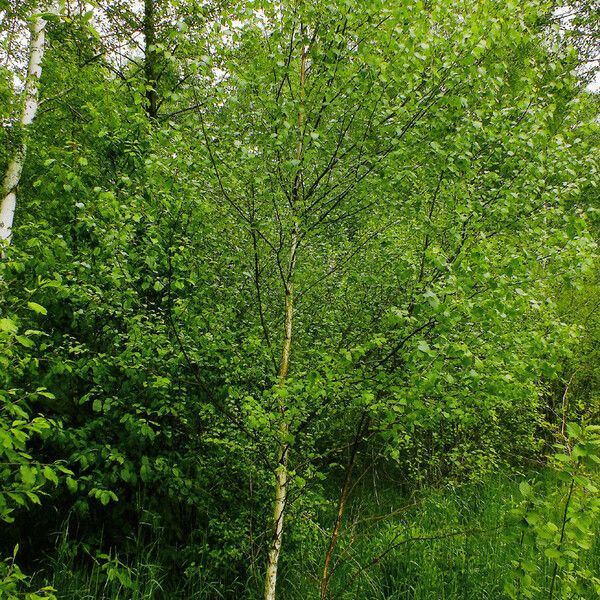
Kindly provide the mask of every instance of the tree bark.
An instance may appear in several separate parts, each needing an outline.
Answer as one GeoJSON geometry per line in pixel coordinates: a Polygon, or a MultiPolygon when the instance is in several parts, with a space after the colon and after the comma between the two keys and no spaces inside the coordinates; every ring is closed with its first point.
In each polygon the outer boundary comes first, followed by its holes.
{"type": "MultiPolygon", "coordinates": [[[[289,444],[287,438],[289,430],[289,424],[285,413],[286,409],[284,401],[280,399],[280,421],[278,430],[279,442],[277,467],[275,473],[275,497],[273,517],[273,532],[268,556],[265,583],[265,600],[275,600],[278,563],[282,543],[283,523],[287,498],[289,444]]],[[[289,281],[286,286],[284,336],[282,352],[278,375],[278,386],[284,387],[289,371],[292,342],[294,302],[294,291],[293,282],[289,281]]],[[[297,229],[294,230],[290,252],[290,261],[293,267],[298,242],[297,229]]]]}
{"type": "Polygon", "coordinates": [[[346,505],[350,490],[350,486],[352,479],[352,473],[355,465],[361,439],[363,432],[363,426],[367,417],[367,412],[365,410],[361,416],[352,447],[349,461],[346,470],[338,503],[338,508],[336,518],[324,562],[323,571],[320,586],[320,596],[321,600],[326,600],[328,587],[331,574],[329,570],[329,566],[338,540],[346,505]]]}
{"type": "Polygon", "coordinates": [[[562,401],[561,432],[562,437],[566,440],[567,438],[566,431],[566,427],[568,419],[569,405],[568,392],[574,377],[577,371],[575,371],[571,376],[565,387],[564,392],[562,397],[562,401]]]}
{"type": "MultiPolygon", "coordinates": [[[[275,600],[278,564],[281,549],[285,511],[289,479],[288,462],[290,448],[288,439],[289,423],[287,419],[285,402],[281,397],[279,406],[280,418],[278,430],[278,462],[275,474],[275,497],[273,517],[273,532],[267,560],[264,600],[275,600]]],[[[297,218],[297,203],[302,183],[302,168],[301,163],[292,184],[292,215],[293,221],[290,245],[287,277],[285,281],[284,332],[282,351],[278,373],[278,387],[285,387],[289,371],[292,345],[294,305],[294,278],[298,248],[300,241],[300,230],[297,218]]],[[[300,103],[298,117],[299,140],[296,149],[296,158],[301,162],[304,151],[304,96],[306,73],[306,49],[303,38],[304,31],[301,25],[300,31],[301,39],[301,48],[299,74],[300,103]]]]}
{"type": "Polygon", "coordinates": [[[29,56],[27,74],[23,92],[24,100],[22,112],[19,124],[21,130],[17,148],[8,164],[2,185],[2,199],[0,209],[0,239],[10,243],[12,227],[16,208],[16,191],[19,184],[27,152],[27,132],[35,117],[39,102],[39,83],[42,69],[41,65],[44,53],[46,20],[42,17],[37,15],[31,23],[31,34],[29,46],[29,56]]]}

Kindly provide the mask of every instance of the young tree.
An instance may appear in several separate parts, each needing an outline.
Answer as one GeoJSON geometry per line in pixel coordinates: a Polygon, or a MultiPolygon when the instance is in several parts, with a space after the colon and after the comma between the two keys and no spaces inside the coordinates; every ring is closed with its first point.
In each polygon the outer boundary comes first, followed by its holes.
{"type": "Polygon", "coordinates": [[[17,191],[27,152],[27,140],[28,130],[34,119],[39,105],[38,93],[44,53],[46,20],[41,13],[47,7],[41,3],[32,9],[30,20],[30,34],[27,71],[22,94],[22,110],[18,123],[14,127],[16,134],[13,155],[8,164],[2,185],[0,211],[0,240],[10,242],[12,228],[16,207],[17,191]]]}
{"type": "Polygon", "coordinates": [[[524,363],[509,365],[509,354],[491,351],[496,346],[517,348],[528,356],[547,334],[532,320],[531,341],[505,325],[509,305],[514,319],[528,309],[529,297],[513,299],[516,279],[532,282],[538,277],[535,258],[543,248],[526,242],[537,217],[544,217],[553,193],[569,194],[562,184],[569,159],[549,122],[564,83],[543,75],[550,58],[535,23],[547,8],[535,2],[499,8],[495,3],[417,3],[391,7],[383,3],[317,2],[257,3],[241,26],[230,24],[232,40],[214,60],[223,75],[206,107],[198,112],[214,180],[206,194],[218,197],[232,223],[239,227],[234,239],[253,257],[256,309],[266,347],[281,351],[274,385],[262,398],[269,426],[261,433],[275,444],[275,490],[264,594],[265,600],[274,599],[285,517],[296,472],[290,464],[293,449],[312,445],[327,453],[326,429],[350,407],[364,409],[389,427],[390,446],[428,420],[433,431],[447,432],[443,419],[457,418],[461,428],[478,414],[508,411],[508,399],[529,389],[532,415],[537,408],[524,363]],[[465,390],[477,382],[489,388],[489,396],[480,395],[478,408],[465,390]],[[531,260],[516,262],[514,257],[525,243],[531,260]],[[465,372],[455,368],[456,360],[475,367],[465,372]],[[451,410],[430,408],[434,403],[450,402],[451,410]],[[315,396],[314,378],[325,391],[315,396]],[[474,350],[490,364],[486,371],[474,350]],[[280,307],[263,299],[280,298],[280,307]],[[407,402],[412,414],[402,415],[407,402]],[[497,312],[504,301],[507,312],[497,312]]]}

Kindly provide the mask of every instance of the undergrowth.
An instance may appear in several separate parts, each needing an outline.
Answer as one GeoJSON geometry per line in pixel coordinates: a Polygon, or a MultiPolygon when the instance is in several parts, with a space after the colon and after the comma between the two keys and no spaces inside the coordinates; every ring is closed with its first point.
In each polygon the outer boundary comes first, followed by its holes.
{"type": "MultiPolygon", "coordinates": [[[[524,559],[533,565],[540,590],[530,598],[548,599],[548,587],[552,572],[552,562],[534,545],[523,545],[518,526],[510,511],[523,499],[517,479],[499,476],[483,482],[416,492],[412,495],[399,494],[394,486],[379,486],[377,493],[367,486],[355,490],[335,554],[328,596],[333,600],[498,600],[509,599],[504,587],[515,578],[518,563],[524,559]]],[[[57,597],[66,600],[219,599],[260,597],[260,575],[248,567],[245,580],[236,575],[228,579],[211,576],[210,553],[199,547],[196,561],[173,565],[161,553],[161,530],[151,530],[149,524],[142,524],[133,537],[133,545],[126,557],[117,549],[96,553],[72,542],[68,522],[63,529],[58,535],[54,553],[45,559],[33,582],[49,586],[57,589],[57,597]]],[[[287,559],[282,563],[280,597],[284,600],[308,600],[319,597],[319,584],[323,560],[334,510],[302,514],[295,522],[299,535],[289,532],[287,559]]],[[[600,546],[596,543],[582,556],[578,568],[600,574],[600,546]]],[[[544,494],[560,485],[552,475],[543,475],[537,493],[544,494]]],[[[589,598],[596,597],[590,587],[589,598]]]]}

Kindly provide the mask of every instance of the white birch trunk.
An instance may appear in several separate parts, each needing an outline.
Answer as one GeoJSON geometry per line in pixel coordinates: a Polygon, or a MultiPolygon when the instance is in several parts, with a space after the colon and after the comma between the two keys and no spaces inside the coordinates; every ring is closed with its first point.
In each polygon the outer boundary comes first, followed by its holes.
{"type": "Polygon", "coordinates": [[[0,209],[0,240],[10,241],[11,233],[16,205],[16,189],[19,184],[27,151],[26,137],[28,128],[34,120],[38,107],[39,102],[38,97],[42,58],[44,53],[46,21],[40,15],[32,20],[27,74],[23,92],[24,98],[22,113],[20,118],[21,134],[19,145],[8,165],[2,185],[2,199],[0,209]]]}
{"type": "MultiPolygon", "coordinates": [[[[282,542],[285,509],[287,501],[288,482],[289,478],[288,473],[289,442],[286,438],[289,431],[289,425],[286,415],[286,407],[282,399],[279,407],[281,412],[278,433],[280,438],[278,452],[278,465],[275,472],[275,498],[273,516],[273,533],[267,559],[267,567],[265,577],[265,589],[264,600],[275,600],[278,564],[282,542]]],[[[294,289],[292,281],[288,281],[286,285],[284,335],[282,353],[278,376],[278,385],[284,388],[288,376],[292,342],[294,302],[294,289]]],[[[290,277],[293,276],[298,240],[298,232],[295,227],[293,234],[290,252],[290,277]]]]}
{"type": "MultiPolygon", "coordinates": [[[[273,517],[273,534],[267,558],[264,600],[275,600],[276,592],[278,564],[281,551],[289,479],[288,462],[290,447],[287,438],[289,431],[289,425],[284,399],[279,406],[281,414],[278,432],[280,438],[278,450],[278,464],[275,475],[275,497],[273,517]]],[[[292,195],[292,209],[294,213],[294,224],[291,237],[288,274],[285,286],[284,333],[281,359],[278,376],[278,385],[284,387],[287,381],[291,356],[294,312],[294,279],[298,248],[300,243],[300,232],[297,220],[296,206],[302,184],[303,173],[301,167],[294,180],[292,195]]],[[[301,50],[299,70],[300,104],[298,116],[298,128],[300,136],[296,150],[296,158],[300,161],[304,154],[303,131],[305,120],[305,91],[307,48],[303,45],[301,50]]],[[[301,36],[304,30],[301,24],[301,36]]]]}

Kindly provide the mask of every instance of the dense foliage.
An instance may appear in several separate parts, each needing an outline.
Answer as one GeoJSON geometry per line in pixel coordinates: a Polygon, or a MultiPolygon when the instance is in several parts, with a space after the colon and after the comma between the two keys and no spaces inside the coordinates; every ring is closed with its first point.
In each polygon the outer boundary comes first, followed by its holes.
{"type": "Polygon", "coordinates": [[[599,98],[590,88],[597,62],[597,19],[592,2],[560,7],[549,1],[444,0],[388,2],[377,0],[218,1],[160,0],[100,2],[0,1],[0,115],[3,125],[0,167],[22,166],[17,188],[3,184],[3,196],[17,194],[12,236],[3,241],[0,268],[0,546],[0,597],[239,598],[289,598],[591,598],[600,593],[595,521],[600,511],[599,273],[599,98]],[[494,531],[494,566],[474,577],[466,565],[494,531]],[[36,26],[45,31],[41,77],[31,70],[36,26]],[[31,125],[21,119],[29,100],[40,104],[31,125]],[[424,550],[416,562],[406,558],[416,542],[424,550]]]}

